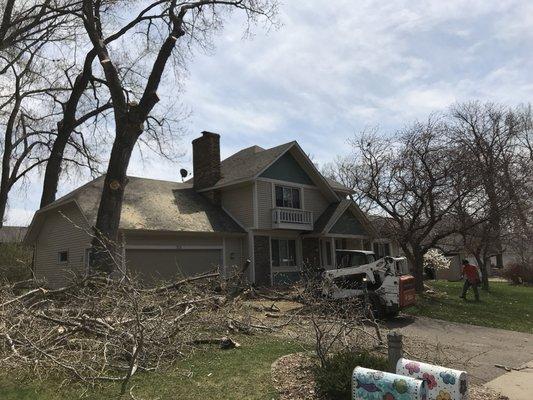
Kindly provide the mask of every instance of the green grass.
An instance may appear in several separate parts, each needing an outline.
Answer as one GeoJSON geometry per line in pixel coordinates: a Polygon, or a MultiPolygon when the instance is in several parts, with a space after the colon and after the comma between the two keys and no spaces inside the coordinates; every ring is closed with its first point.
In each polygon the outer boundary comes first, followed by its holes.
{"type": "MultiPolygon", "coordinates": [[[[196,399],[200,400],[223,399],[263,399],[267,400],[279,398],[271,383],[271,363],[281,356],[302,350],[301,346],[294,342],[264,336],[239,338],[242,348],[230,350],[220,350],[215,347],[197,352],[189,358],[178,363],[170,369],[153,373],[145,373],[134,376],[130,386],[134,384],[133,393],[137,399],[196,399]]],[[[64,385],[58,388],[62,381],[58,379],[48,379],[43,382],[33,379],[15,379],[4,372],[0,377],[0,400],[19,400],[42,399],[47,400],[84,398],[89,399],[114,399],[119,397],[119,385],[110,385],[85,392],[79,385],[64,385]]]]}
{"type": "Polygon", "coordinates": [[[408,314],[424,316],[443,320],[524,332],[533,334],[533,287],[523,286],[513,286],[504,282],[490,282],[490,291],[486,292],[480,289],[480,296],[481,302],[477,303],[473,301],[474,296],[471,288],[467,294],[469,300],[465,301],[459,297],[461,293],[463,282],[434,281],[429,284],[437,291],[437,295],[423,295],[418,297],[418,304],[405,310],[408,314]]]}

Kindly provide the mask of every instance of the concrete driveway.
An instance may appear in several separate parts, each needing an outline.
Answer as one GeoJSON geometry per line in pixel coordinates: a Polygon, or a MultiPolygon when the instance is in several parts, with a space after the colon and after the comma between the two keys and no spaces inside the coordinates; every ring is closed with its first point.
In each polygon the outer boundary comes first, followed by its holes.
{"type": "MultiPolygon", "coordinates": [[[[398,330],[407,336],[413,335],[432,343],[439,343],[445,346],[458,359],[465,360],[466,369],[469,374],[471,382],[478,384],[484,384],[506,373],[505,369],[495,367],[495,363],[513,368],[517,368],[533,359],[533,335],[524,333],[437,320],[424,317],[412,317],[406,316],[397,318],[387,324],[388,328],[398,330]]],[[[530,381],[531,390],[533,394],[533,381],[530,381]]]]}

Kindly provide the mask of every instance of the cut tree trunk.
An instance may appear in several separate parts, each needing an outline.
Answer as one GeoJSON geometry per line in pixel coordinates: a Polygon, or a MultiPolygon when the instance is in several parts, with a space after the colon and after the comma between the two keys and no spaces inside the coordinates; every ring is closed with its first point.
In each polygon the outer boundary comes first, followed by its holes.
{"type": "Polygon", "coordinates": [[[115,268],[119,266],[122,255],[119,246],[119,240],[118,236],[121,212],[125,188],[127,184],[127,170],[132,152],[137,139],[142,130],[139,130],[139,125],[133,127],[129,125],[123,134],[118,133],[112,149],[102,192],[94,233],[95,235],[92,242],[91,259],[90,263],[93,271],[111,274],[115,268]]]}

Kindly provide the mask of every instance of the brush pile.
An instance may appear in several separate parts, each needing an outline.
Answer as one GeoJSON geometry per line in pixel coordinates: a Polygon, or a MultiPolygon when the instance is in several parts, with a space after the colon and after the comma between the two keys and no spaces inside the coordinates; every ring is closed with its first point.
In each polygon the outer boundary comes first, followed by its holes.
{"type": "Polygon", "coordinates": [[[221,287],[217,272],[186,279],[163,286],[149,289],[143,288],[131,280],[119,282],[100,277],[88,278],[61,289],[49,290],[39,287],[22,291],[14,285],[8,285],[0,288],[0,361],[4,370],[23,370],[44,378],[49,374],[67,374],[73,379],[90,385],[105,381],[120,381],[125,392],[130,376],[141,370],[149,371],[188,354],[197,347],[209,343],[220,343],[222,348],[230,348],[238,345],[226,336],[228,331],[249,333],[263,327],[249,324],[244,316],[236,318],[234,312],[236,301],[221,287]]]}

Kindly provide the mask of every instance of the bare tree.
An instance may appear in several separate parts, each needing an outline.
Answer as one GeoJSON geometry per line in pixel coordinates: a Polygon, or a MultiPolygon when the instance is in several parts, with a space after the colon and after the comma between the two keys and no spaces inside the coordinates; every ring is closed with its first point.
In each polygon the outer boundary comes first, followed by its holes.
{"type": "MultiPolygon", "coordinates": [[[[59,73],[60,67],[67,64],[65,50],[76,36],[73,14],[80,3],[73,0],[32,0],[22,1],[4,0],[0,28],[0,124],[3,128],[1,143],[2,163],[0,185],[0,221],[4,220],[10,191],[33,170],[45,164],[56,133],[52,127],[58,113],[57,102],[61,97],[61,93],[68,91],[68,83],[59,73]],[[59,41],[62,45],[60,52],[55,46],[59,41]]],[[[75,141],[68,138],[73,147],[90,156],[82,140],[75,141]]],[[[80,162],[74,157],[70,162],[75,163],[80,162]]]]}
{"type": "Polygon", "coordinates": [[[0,6],[2,13],[0,24],[0,58],[4,64],[0,66],[0,75],[6,73],[13,64],[18,62],[35,46],[39,46],[44,42],[53,40],[60,41],[64,39],[64,35],[57,35],[61,28],[66,36],[70,35],[68,24],[74,19],[71,13],[75,7],[80,4],[79,0],[0,0],[0,6]]]}
{"type": "Polygon", "coordinates": [[[177,44],[182,43],[182,52],[193,42],[205,43],[211,33],[222,25],[223,15],[234,10],[242,10],[251,22],[261,18],[271,21],[276,11],[276,2],[269,0],[237,0],[233,1],[211,0],[180,2],[174,0],[153,2],[135,18],[117,31],[128,30],[135,26],[137,33],[143,33],[150,44],[149,54],[153,54],[153,48],[158,49],[152,62],[143,61],[149,66],[146,79],[140,78],[133,90],[127,85],[127,75],[136,63],[118,69],[116,50],[108,46],[107,24],[106,20],[111,21],[115,6],[121,12],[123,5],[98,1],[83,0],[83,20],[86,32],[97,54],[112,101],[115,124],[115,136],[111,152],[95,227],[95,232],[98,240],[93,241],[92,263],[94,268],[110,272],[113,264],[107,260],[105,255],[114,251],[102,251],[100,243],[106,243],[109,248],[116,242],[124,192],[127,181],[126,174],[132,152],[150,119],[152,111],[159,100],[157,92],[169,61],[177,44]],[[153,38],[160,38],[161,43],[153,38]]]}
{"type": "MultiPolygon", "coordinates": [[[[362,211],[368,214],[375,213],[379,213],[379,207],[372,200],[367,197],[365,193],[359,191],[357,187],[356,177],[354,175],[352,171],[353,167],[353,159],[349,156],[338,156],[334,162],[324,164],[321,172],[325,176],[342,184],[346,187],[351,189],[355,192],[349,195],[350,199],[356,203],[362,211]]],[[[374,131],[365,133],[365,135],[371,136],[377,132],[374,131]]]]}
{"type": "Polygon", "coordinates": [[[38,60],[37,54],[40,49],[36,48],[27,58],[24,62],[11,65],[9,77],[12,84],[3,88],[0,107],[0,125],[3,129],[3,135],[0,141],[0,149],[2,153],[0,188],[0,227],[5,217],[9,193],[15,184],[25,177],[28,173],[46,161],[47,155],[47,150],[51,140],[50,133],[47,128],[47,120],[53,117],[56,110],[42,105],[42,101],[50,103],[48,96],[53,95],[53,91],[60,91],[61,87],[54,77],[45,76],[43,63],[38,60]]]}
{"type": "Polygon", "coordinates": [[[92,74],[92,63],[96,57],[96,53],[93,48],[86,56],[81,70],[73,81],[70,77],[68,68],[65,72],[69,86],[69,95],[65,101],[57,100],[60,104],[62,109],[62,118],[57,124],[57,131],[45,169],[40,207],[44,207],[55,200],[62,169],[65,165],[65,152],[69,143],[76,143],[79,150],[86,156],[84,165],[88,166],[91,171],[96,171],[96,160],[87,144],[85,136],[82,131],[77,131],[79,141],[71,135],[82,125],[92,120],[96,123],[99,115],[112,107],[110,100],[101,101],[100,97],[105,95],[100,94],[99,86],[102,86],[92,74]],[[93,98],[89,100],[89,106],[82,110],[81,104],[87,96],[87,88],[92,85],[93,98]]]}
{"type": "Polygon", "coordinates": [[[504,244],[514,230],[518,230],[527,225],[527,214],[524,200],[528,198],[529,169],[523,167],[518,149],[518,138],[523,128],[516,111],[506,107],[490,103],[470,102],[456,105],[451,108],[449,137],[460,152],[465,164],[464,177],[470,186],[480,188],[476,196],[471,196],[467,199],[469,203],[459,211],[463,216],[459,221],[465,247],[475,258],[482,272],[482,288],[489,290],[488,267],[491,255],[496,255],[498,266],[503,266],[502,254],[504,250],[504,244]],[[469,210],[473,207],[482,212],[477,214],[480,220],[475,223],[475,228],[470,228],[473,216],[469,210]]]}
{"type": "Polygon", "coordinates": [[[461,166],[456,153],[450,148],[446,138],[447,125],[441,118],[431,117],[424,123],[416,123],[393,137],[375,134],[359,136],[352,142],[354,150],[351,159],[346,161],[343,167],[344,173],[350,174],[356,190],[363,194],[377,206],[385,218],[387,232],[396,239],[412,266],[418,292],[423,291],[423,270],[424,254],[457,228],[449,216],[455,205],[467,195],[468,189],[456,184],[461,178],[461,166]],[[454,186],[461,189],[453,192],[454,186]]]}

